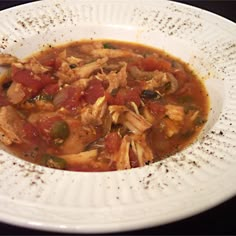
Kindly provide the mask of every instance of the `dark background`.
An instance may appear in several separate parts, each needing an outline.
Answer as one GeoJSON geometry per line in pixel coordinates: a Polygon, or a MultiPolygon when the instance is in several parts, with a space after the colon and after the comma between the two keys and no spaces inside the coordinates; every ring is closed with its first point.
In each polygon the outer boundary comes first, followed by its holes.
{"type": "MultiPolygon", "coordinates": [[[[205,212],[183,220],[158,227],[151,228],[143,230],[122,233],[128,235],[156,235],[160,234],[165,235],[165,234],[186,235],[197,235],[201,234],[216,235],[224,234],[231,235],[236,235],[236,197],[235,197],[218,206],[205,212]]],[[[225,1],[221,0],[215,1],[216,0],[204,1],[179,0],[176,2],[180,2],[194,6],[213,12],[231,20],[236,22],[236,1],[225,1]]],[[[51,233],[49,232],[32,230],[10,225],[6,224],[0,223],[0,235],[19,235],[54,234],[54,235],[59,233],[51,233]]],[[[10,0],[6,1],[0,0],[0,10],[25,3],[32,2],[28,0],[10,0]]],[[[121,235],[120,233],[115,235],[121,235]]]]}

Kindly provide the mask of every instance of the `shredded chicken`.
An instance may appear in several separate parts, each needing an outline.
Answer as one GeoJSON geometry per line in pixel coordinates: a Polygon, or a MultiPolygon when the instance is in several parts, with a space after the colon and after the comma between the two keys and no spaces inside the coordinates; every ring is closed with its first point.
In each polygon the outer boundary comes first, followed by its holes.
{"type": "Polygon", "coordinates": [[[171,137],[179,132],[181,128],[181,126],[184,120],[184,108],[181,106],[173,105],[169,104],[165,106],[166,112],[166,114],[168,118],[164,119],[163,124],[164,124],[165,132],[167,136],[167,137],[171,137]]]}
{"type": "Polygon", "coordinates": [[[61,80],[62,84],[69,83],[71,83],[77,80],[77,79],[88,78],[94,71],[99,69],[103,67],[109,58],[105,57],[101,59],[97,59],[96,61],[89,63],[73,68],[71,68],[69,63],[65,61],[63,61],[61,65],[56,74],[57,77],[61,80]]]}
{"type": "Polygon", "coordinates": [[[105,97],[105,96],[98,98],[96,102],[92,105],[84,107],[81,111],[81,120],[83,124],[87,124],[100,125],[102,124],[102,119],[106,112],[107,108],[107,103],[105,97]]]}
{"type": "Polygon", "coordinates": [[[127,63],[124,63],[122,67],[118,73],[117,73],[114,71],[112,71],[108,74],[107,75],[103,73],[96,75],[96,79],[97,78],[101,80],[105,80],[108,81],[109,85],[109,86],[106,91],[110,93],[115,89],[119,88],[120,87],[125,87],[127,84],[127,74],[126,70],[127,66],[127,63]]]}
{"type": "Polygon", "coordinates": [[[131,141],[129,136],[127,135],[125,135],[122,140],[119,151],[115,154],[116,166],[118,171],[119,170],[129,169],[131,168],[130,164],[129,153],[130,145],[131,141]]]}
{"type": "Polygon", "coordinates": [[[199,110],[195,111],[194,111],[190,113],[190,119],[192,122],[196,119],[199,114],[199,110]]]}
{"type": "Polygon", "coordinates": [[[16,57],[9,54],[1,54],[0,52],[0,66],[8,66],[12,64],[13,63],[17,62],[18,61],[18,57],[17,59],[16,57]]]}
{"type": "Polygon", "coordinates": [[[88,54],[92,53],[90,52],[96,49],[100,49],[104,47],[103,46],[102,42],[94,42],[90,44],[85,44],[81,45],[79,49],[80,49],[80,52],[87,54],[88,54]]]}
{"type": "Polygon", "coordinates": [[[166,114],[171,120],[178,121],[183,121],[184,117],[184,108],[181,106],[173,105],[169,104],[165,106],[166,110],[166,114]]]}
{"type": "Polygon", "coordinates": [[[72,154],[62,155],[60,157],[66,160],[67,163],[73,165],[83,164],[88,163],[92,161],[96,158],[98,153],[97,149],[93,150],[82,152],[76,154],[72,154]]]}
{"type": "Polygon", "coordinates": [[[47,72],[51,70],[51,68],[49,67],[43,66],[39,61],[34,58],[32,58],[28,61],[24,62],[19,62],[13,63],[14,66],[20,69],[26,69],[31,71],[35,74],[42,74],[47,72]]]}
{"type": "Polygon", "coordinates": [[[90,82],[93,78],[92,76],[90,77],[85,79],[81,79],[74,81],[71,85],[79,88],[83,91],[88,87],[89,83],[89,80],[90,82]]]}
{"type": "Polygon", "coordinates": [[[17,112],[13,107],[10,106],[0,107],[0,141],[6,145],[10,145],[13,143],[18,143],[18,144],[22,143],[22,133],[21,135],[22,129],[22,123],[23,121],[17,112]]]}
{"type": "Polygon", "coordinates": [[[101,59],[98,59],[95,61],[84,65],[78,68],[76,68],[74,69],[76,74],[80,78],[86,78],[90,76],[92,72],[93,73],[96,70],[101,68],[108,60],[108,59],[109,58],[105,57],[101,59]]]}
{"type": "Polygon", "coordinates": [[[7,91],[7,96],[9,100],[12,104],[17,104],[24,100],[26,94],[25,93],[23,87],[24,86],[20,83],[18,83],[16,82],[14,80],[7,91]]]}
{"type": "Polygon", "coordinates": [[[168,138],[172,137],[174,135],[179,133],[181,127],[179,122],[172,120],[168,118],[167,118],[163,120],[162,123],[164,125],[164,129],[165,133],[168,138]]]}
{"type": "Polygon", "coordinates": [[[147,121],[144,117],[135,113],[126,107],[124,106],[113,105],[108,108],[112,117],[112,121],[116,124],[118,123],[123,125],[129,129],[131,131],[136,134],[141,134],[152,126],[152,124],[147,121]]]}
{"type": "Polygon", "coordinates": [[[150,148],[147,144],[146,142],[146,138],[145,134],[137,135],[132,134],[134,135],[127,136],[129,135],[126,135],[123,137],[119,151],[115,153],[115,157],[117,170],[131,169],[129,153],[131,147],[137,157],[139,166],[143,166],[148,162],[154,161],[153,160],[153,154],[150,148]]]}
{"type": "Polygon", "coordinates": [[[178,83],[176,79],[172,74],[168,73],[161,72],[156,70],[157,71],[154,71],[153,77],[152,79],[147,81],[145,87],[145,89],[152,90],[157,89],[161,87],[169,85],[168,86],[168,88],[166,90],[165,94],[170,94],[175,92],[178,88],[178,83]]]}
{"type": "Polygon", "coordinates": [[[145,164],[145,163],[153,161],[153,155],[152,151],[149,146],[148,146],[146,142],[146,138],[145,134],[141,134],[143,135],[132,135],[131,138],[131,145],[132,149],[136,155],[138,159],[139,165],[140,166],[144,166],[145,164]]]}
{"type": "Polygon", "coordinates": [[[136,78],[147,81],[144,87],[144,89],[151,90],[157,89],[168,84],[169,84],[169,87],[165,93],[168,94],[174,93],[178,88],[178,82],[174,76],[170,73],[166,73],[161,71],[156,70],[154,71],[143,71],[139,70],[136,66],[134,66],[130,68],[130,72],[133,77],[136,78]]]}
{"type": "Polygon", "coordinates": [[[67,56],[66,61],[70,64],[72,64],[76,66],[79,66],[82,61],[83,63],[83,59],[72,56],[68,57],[67,56]]]}
{"type": "Polygon", "coordinates": [[[144,107],[143,111],[143,115],[145,119],[149,122],[153,124],[155,122],[155,118],[152,113],[151,113],[147,107],[144,107]]]}
{"type": "Polygon", "coordinates": [[[140,57],[141,55],[136,54],[132,52],[127,50],[117,49],[107,49],[101,48],[103,49],[93,49],[95,50],[91,51],[91,55],[95,57],[106,57],[111,58],[128,57],[138,57],[138,56],[140,57]]]}

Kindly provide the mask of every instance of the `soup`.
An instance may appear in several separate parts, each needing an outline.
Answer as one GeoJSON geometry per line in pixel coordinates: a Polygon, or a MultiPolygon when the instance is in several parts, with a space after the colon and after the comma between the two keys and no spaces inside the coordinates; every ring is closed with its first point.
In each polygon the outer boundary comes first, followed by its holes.
{"type": "Polygon", "coordinates": [[[30,162],[53,168],[77,171],[105,171],[129,169],[143,166],[163,159],[180,151],[192,142],[198,135],[207,119],[208,111],[208,95],[203,84],[185,63],[157,49],[138,44],[118,41],[92,40],[88,41],[81,41],[55,47],[51,47],[24,60],[20,60],[12,55],[4,54],[0,55],[0,64],[9,67],[8,73],[1,78],[0,109],[0,141],[19,157],[30,162]]]}

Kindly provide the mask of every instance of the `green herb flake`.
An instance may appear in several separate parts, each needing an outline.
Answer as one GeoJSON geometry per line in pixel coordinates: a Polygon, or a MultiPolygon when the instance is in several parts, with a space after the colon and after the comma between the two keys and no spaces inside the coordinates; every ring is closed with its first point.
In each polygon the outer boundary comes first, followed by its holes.
{"type": "Polygon", "coordinates": [[[194,120],[194,124],[197,126],[200,126],[204,124],[206,121],[206,120],[199,116],[194,120]]]}
{"type": "Polygon", "coordinates": [[[116,49],[116,47],[109,43],[104,43],[103,45],[104,49],[116,49]]]}
{"type": "Polygon", "coordinates": [[[66,167],[66,161],[63,159],[53,155],[49,154],[43,154],[41,158],[41,164],[48,167],[58,169],[65,169],[66,167]]]}

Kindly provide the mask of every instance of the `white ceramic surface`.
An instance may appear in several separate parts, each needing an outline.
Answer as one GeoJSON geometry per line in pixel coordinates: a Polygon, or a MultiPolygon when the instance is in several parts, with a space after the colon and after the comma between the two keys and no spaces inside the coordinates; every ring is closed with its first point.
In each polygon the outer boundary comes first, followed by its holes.
{"type": "Polygon", "coordinates": [[[50,44],[58,44],[86,38],[108,38],[136,42],[154,46],[163,49],[189,63],[194,69],[205,81],[211,100],[211,109],[208,122],[198,140],[184,151],[165,160],[145,167],[124,171],[97,173],[70,172],[46,168],[23,161],[0,149],[0,221],[32,228],[61,232],[112,232],[136,229],[159,225],[187,217],[212,207],[235,195],[236,191],[236,128],[236,28],[235,24],[221,17],[199,9],[168,1],[140,0],[46,0],[16,7],[0,12],[0,52],[11,53],[19,57],[24,57],[41,48],[50,44]]]}

